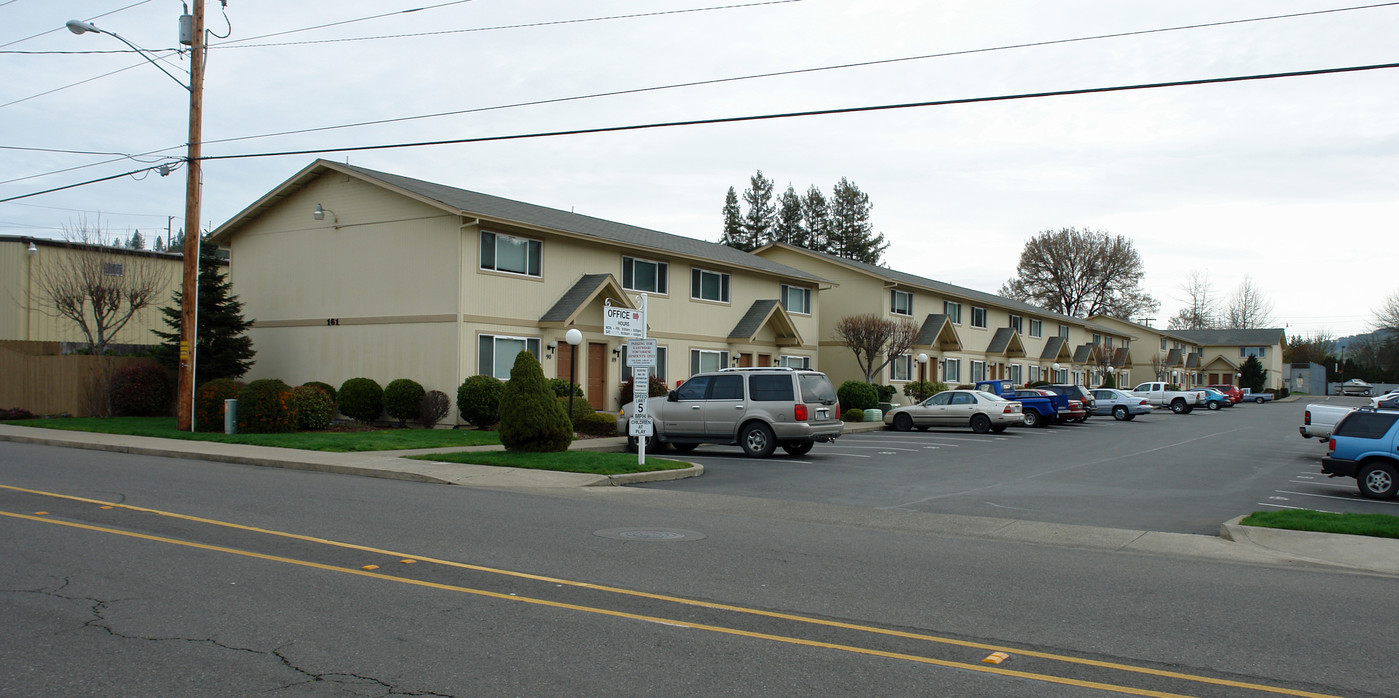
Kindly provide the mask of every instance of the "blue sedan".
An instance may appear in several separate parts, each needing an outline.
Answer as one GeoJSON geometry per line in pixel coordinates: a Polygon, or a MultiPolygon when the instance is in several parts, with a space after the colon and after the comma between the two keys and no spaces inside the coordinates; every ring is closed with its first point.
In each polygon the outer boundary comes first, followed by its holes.
{"type": "Polygon", "coordinates": [[[1139,415],[1152,413],[1152,408],[1147,399],[1117,389],[1107,388],[1101,388],[1091,391],[1095,400],[1094,415],[1112,415],[1117,421],[1130,421],[1139,415]]]}
{"type": "Polygon", "coordinates": [[[1216,411],[1224,407],[1232,407],[1234,403],[1230,400],[1228,396],[1220,391],[1210,388],[1203,388],[1202,391],[1206,394],[1207,402],[1207,406],[1209,410],[1216,411]]]}

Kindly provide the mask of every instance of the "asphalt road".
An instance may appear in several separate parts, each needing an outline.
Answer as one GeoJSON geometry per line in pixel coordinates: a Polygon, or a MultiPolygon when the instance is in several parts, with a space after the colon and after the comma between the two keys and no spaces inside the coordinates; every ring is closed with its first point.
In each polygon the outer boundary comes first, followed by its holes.
{"type": "Polygon", "coordinates": [[[1217,411],[1198,409],[1185,416],[1160,410],[1127,423],[1096,416],[1083,423],[1032,429],[1015,427],[1002,434],[977,435],[966,429],[855,433],[818,447],[796,459],[779,452],[767,460],[747,459],[737,447],[703,446],[684,457],[706,467],[702,478],[643,485],[649,488],[837,504],[885,510],[1001,517],[1053,523],[1214,535],[1225,520],[1255,511],[1292,507],[1331,511],[1399,514],[1399,501],[1378,502],[1360,497],[1352,478],[1331,479],[1319,474],[1325,444],[1298,436],[1303,410],[1310,401],[1360,406],[1362,399],[1332,397],[1277,404],[1245,403],[1217,411]]]}
{"type": "Polygon", "coordinates": [[[1389,646],[1396,620],[1392,578],[896,532],[874,526],[818,524],[753,501],[623,487],[509,492],[6,443],[0,445],[0,577],[0,692],[11,695],[447,695],[908,695],[1083,696],[1110,693],[1209,695],[1392,695],[1399,678],[1389,646]],[[1009,655],[1001,666],[983,663],[997,650],[1009,655]]]}

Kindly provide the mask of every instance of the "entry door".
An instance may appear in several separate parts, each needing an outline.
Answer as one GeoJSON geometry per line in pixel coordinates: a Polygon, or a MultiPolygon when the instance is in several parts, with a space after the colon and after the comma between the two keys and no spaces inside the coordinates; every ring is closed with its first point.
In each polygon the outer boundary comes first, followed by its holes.
{"type": "Polygon", "coordinates": [[[758,354],[758,367],[768,367],[772,366],[771,359],[771,355],[767,354],[758,354]]]}
{"type": "Polygon", "coordinates": [[[563,342],[559,342],[556,349],[557,355],[556,376],[564,380],[576,382],[577,367],[572,365],[570,361],[574,354],[574,346],[567,344],[563,342]]]}
{"type": "Polygon", "coordinates": [[[607,393],[607,386],[606,382],[607,370],[606,358],[607,350],[607,344],[591,342],[588,345],[587,368],[587,384],[586,393],[588,401],[594,410],[602,410],[607,393]]]}
{"type": "Polygon", "coordinates": [[[753,357],[752,353],[739,353],[739,367],[753,367],[753,357]]]}

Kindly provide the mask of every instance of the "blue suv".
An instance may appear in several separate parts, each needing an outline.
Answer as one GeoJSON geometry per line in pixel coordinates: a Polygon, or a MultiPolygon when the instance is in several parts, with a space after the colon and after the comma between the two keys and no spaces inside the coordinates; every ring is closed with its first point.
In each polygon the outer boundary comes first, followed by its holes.
{"type": "Polygon", "coordinates": [[[1326,456],[1322,458],[1322,473],[1333,476],[1356,477],[1360,493],[1366,497],[1376,499],[1390,499],[1394,497],[1399,479],[1399,411],[1361,409],[1348,413],[1334,428],[1326,456]]]}

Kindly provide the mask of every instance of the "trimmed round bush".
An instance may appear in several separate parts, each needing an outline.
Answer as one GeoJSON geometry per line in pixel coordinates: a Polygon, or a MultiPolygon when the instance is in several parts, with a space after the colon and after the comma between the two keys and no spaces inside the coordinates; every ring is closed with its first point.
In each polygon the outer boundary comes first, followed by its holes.
{"type": "Polygon", "coordinates": [[[864,421],[864,411],[858,408],[851,408],[853,409],[843,410],[841,415],[841,419],[846,422],[860,422],[864,421]]]}
{"type": "Polygon", "coordinates": [[[571,384],[568,380],[560,378],[554,378],[547,381],[550,388],[558,397],[568,397],[571,386],[574,397],[582,397],[584,393],[580,385],[575,384],[571,384]]]}
{"type": "Polygon", "coordinates": [[[206,382],[196,390],[195,401],[195,427],[197,431],[209,431],[216,432],[224,430],[225,399],[237,399],[244,384],[227,378],[221,378],[206,382]]]}
{"type": "Polygon", "coordinates": [[[333,408],[337,404],[337,392],[334,386],[327,383],[316,381],[308,381],[302,385],[321,389],[327,395],[333,408]]]}
{"type": "Polygon", "coordinates": [[[841,384],[837,391],[837,395],[842,411],[847,411],[852,409],[865,410],[877,407],[879,402],[879,396],[874,386],[863,382],[851,380],[841,384]]]}
{"type": "MultiPolygon", "coordinates": [[[[570,421],[573,425],[577,425],[581,421],[596,413],[596,412],[585,397],[573,397],[572,408],[572,412],[570,421]]],[[[569,404],[569,397],[559,397],[558,401],[565,414],[568,414],[569,404]]]]}
{"type": "Polygon", "coordinates": [[[303,385],[292,389],[292,402],[295,408],[298,429],[317,431],[326,429],[332,421],[335,410],[334,404],[324,390],[317,386],[303,385]]]}
{"type": "Polygon", "coordinates": [[[456,403],[461,419],[478,428],[485,429],[497,424],[500,419],[500,401],[505,391],[505,383],[492,376],[486,375],[476,375],[466,379],[458,389],[456,403]]]}
{"type": "Polygon", "coordinates": [[[0,408],[0,421],[7,420],[23,420],[36,418],[34,414],[23,408],[0,408]]]}
{"type": "Polygon", "coordinates": [[[420,384],[410,379],[396,379],[388,384],[384,389],[383,396],[383,404],[385,412],[391,417],[399,421],[400,426],[404,426],[409,419],[416,420],[420,413],[420,404],[426,392],[420,384]]]}
{"type": "Polygon", "coordinates": [[[521,351],[517,356],[500,403],[499,439],[507,451],[540,452],[556,452],[566,450],[573,439],[573,430],[565,408],[546,383],[538,361],[529,351],[521,351]]]}
{"type": "Polygon", "coordinates": [[[441,422],[450,410],[451,400],[443,391],[433,390],[425,393],[419,404],[419,408],[417,420],[424,428],[431,429],[441,422]]]}
{"type": "Polygon", "coordinates": [[[174,378],[166,368],[156,364],[146,364],[126,367],[116,372],[110,383],[110,397],[114,416],[129,416],[148,417],[167,416],[171,414],[176,386],[174,378]]]}
{"type": "Polygon", "coordinates": [[[245,433],[283,433],[296,431],[298,424],[298,417],[291,388],[278,379],[259,379],[251,382],[239,392],[237,405],[238,431],[245,433]]]}
{"type": "Polygon", "coordinates": [[[594,436],[616,436],[616,416],[610,413],[595,412],[582,419],[574,422],[574,427],[577,432],[594,436]]]}
{"type": "Polygon", "coordinates": [[[383,412],[383,390],[375,380],[359,377],[350,379],[344,382],[337,393],[339,411],[346,416],[363,423],[373,423],[383,412]]]}

